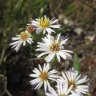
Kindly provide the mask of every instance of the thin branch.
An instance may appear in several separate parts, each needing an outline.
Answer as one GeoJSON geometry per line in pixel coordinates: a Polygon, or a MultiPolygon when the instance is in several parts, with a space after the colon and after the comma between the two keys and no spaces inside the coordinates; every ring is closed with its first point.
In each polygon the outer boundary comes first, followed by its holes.
{"type": "Polygon", "coordinates": [[[2,50],[0,61],[0,66],[3,60],[6,49],[6,43],[2,50]]]}

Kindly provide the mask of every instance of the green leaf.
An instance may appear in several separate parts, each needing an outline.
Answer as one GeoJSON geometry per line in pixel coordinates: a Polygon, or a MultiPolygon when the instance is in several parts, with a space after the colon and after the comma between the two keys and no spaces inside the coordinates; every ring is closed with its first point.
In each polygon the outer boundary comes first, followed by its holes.
{"type": "Polygon", "coordinates": [[[74,69],[78,71],[79,73],[80,71],[80,61],[76,53],[74,55],[73,65],[74,69]]]}

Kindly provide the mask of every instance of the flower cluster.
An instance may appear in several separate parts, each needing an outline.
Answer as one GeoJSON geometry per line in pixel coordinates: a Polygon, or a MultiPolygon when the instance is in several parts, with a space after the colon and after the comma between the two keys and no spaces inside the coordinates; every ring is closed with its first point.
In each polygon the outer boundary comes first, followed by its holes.
{"type": "Polygon", "coordinates": [[[38,89],[42,87],[43,85],[44,87],[44,88],[46,96],[83,96],[83,94],[87,94],[89,89],[89,87],[87,83],[88,80],[86,76],[79,75],[78,71],[74,70],[73,69],[68,71],[62,72],[62,76],[60,76],[58,75],[58,71],[54,70],[50,70],[49,63],[45,64],[47,65],[44,64],[43,69],[39,64],[39,70],[36,68],[35,67],[33,71],[34,73],[35,74],[30,74],[31,77],[36,78],[30,81],[31,84],[36,86],[35,89],[38,89]],[[53,86],[50,86],[50,80],[57,83],[56,90],[56,91],[51,87],[53,86]]]}
{"type": "MultiPolygon", "coordinates": [[[[35,20],[32,20],[30,24],[26,24],[28,25],[25,31],[23,31],[18,35],[15,36],[17,37],[12,37],[13,42],[9,44],[15,49],[13,50],[19,51],[19,50],[22,45],[25,46],[26,46],[26,43],[32,44],[34,40],[35,39],[32,39],[33,32],[39,34],[39,33],[42,34],[43,32],[44,38],[43,36],[39,42],[38,40],[36,47],[37,45],[36,52],[42,52],[36,57],[41,58],[41,57],[47,62],[43,64],[45,65],[40,66],[42,65],[38,64],[38,68],[34,68],[33,71],[33,73],[29,75],[29,76],[33,78],[30,82],[34,87],[34,88],[39,90],[39,89],[43,87],[46,96],[83,96],[83,95],[88,93],[89,89],[88,82],[88,80],[86,76],[82,76],[82,75],[78,73],[78,71],[72,68],[71,70],[65,71],[58,71],[57,66],[56,68],[55,63],[53,67],[52,61],[53,59],[59,62],[59,63],[63,60],[61,59],[67,60],[65,59],[72,60],[72,56],[71,55],[73,52],[69,50],[65,49],[65,45],[67,44],[68,38],[62,38],[60,33],[55,36],[54,37],[53,33],[57,34],[56,33],[55,29],[60,28],[61,25],[58,23],[58,19],[53,18],[51,20],[45,16],[35,20]],[[53,84],[56,84],[56,86],[51,85],[53,84]],[[55,66],[55,69],[51,69],[54,68],[55,66]]],[[[38,37],[33,37],[36,38],[38,37]]]]}

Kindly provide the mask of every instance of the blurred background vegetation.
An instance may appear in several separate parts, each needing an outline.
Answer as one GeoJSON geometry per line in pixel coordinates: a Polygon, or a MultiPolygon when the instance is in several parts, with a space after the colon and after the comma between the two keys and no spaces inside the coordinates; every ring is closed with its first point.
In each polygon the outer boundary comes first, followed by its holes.
{"type": "Polygon", "coordinates": [[[92,96],[96,96],[96,0],[0,0],[0,96],[39,96],[37,92],[34,91],[29,83],[30,79],[28,75],[29,75],[32,70],[33,67],[37,65],[34,64],[42,63],[44,61],[40,60],[35,60],[31,58],[35,58],[34,54],[35,53],[31,51],[29,47],[21,48],[19,52],[17,54],[14,50],[13,51],[9,45],[11,41],[11,37],[17,35],[21,30],[25,30],[28,23],[30,23],[30,20],[41,16],[46,15],[51,18],[55,17],[60,19],[60,23],[62,24],[62,29],[60,29],[60,32],[62,32],[62,35],[70,37],[69,38],[68,48],[72,49],[73,51],[77,53],[77,54],[80,59],[81,68],[80,69],[82,73],[87,74],[90,79],[90,84],[91,84],[90,88],[90,92],[92,96]]]}

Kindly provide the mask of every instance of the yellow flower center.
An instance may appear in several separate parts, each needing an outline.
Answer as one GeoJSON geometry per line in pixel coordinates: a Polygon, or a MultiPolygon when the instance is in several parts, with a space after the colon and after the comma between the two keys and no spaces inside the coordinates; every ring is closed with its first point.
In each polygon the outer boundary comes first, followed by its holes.
{"type": "Polygon", "coordinates": [[[55,42],[50,46],[50,51],[57,52],[60,50],[60,46],[59,43],[55,42]]]}
{"type": "Polygon", "coordinates": [[[74,80],[69,81],[69,85],[68,83],[69,87],[72,86],[73,86],[72,89],[72,90],[76,89],[77,85],[76,87],[76,84],[74,80]]]}
{"type": "Polygon", "coordinates": [[[49,25],[49,18],[43,17],[42,17],[39,22],[39,26],[43,28],[47,28],[49,25]]]}
{"type": "Polygon", "coordinates": [[[25,41],[29,38],[29,34],[25,32],[21,32],[20,36],[21,40],[25,41]]]}
{"type": "Polygon", "coordinates": [[[66,96],[64,94],[60,94],[62,95],[58,95],[61,96],[66,96]]]}
{"type": "Polygon", "coordinates": [[[46,72],[41,72],[40,77],[42,80],[46,80],[48,77],[48,73],[46,72]]]}

